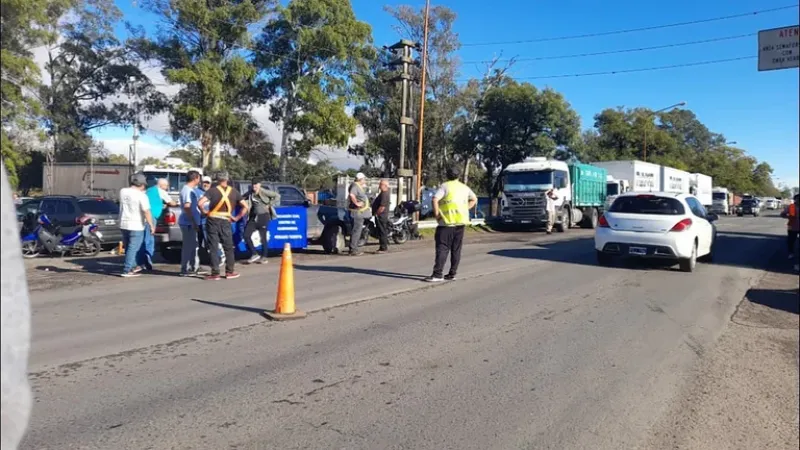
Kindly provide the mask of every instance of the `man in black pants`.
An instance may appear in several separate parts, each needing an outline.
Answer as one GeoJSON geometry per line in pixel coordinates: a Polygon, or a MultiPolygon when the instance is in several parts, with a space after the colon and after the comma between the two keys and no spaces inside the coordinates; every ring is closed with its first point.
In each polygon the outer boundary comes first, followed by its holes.
{"type": "Polygon", "coordinates": [[[239,278],[239,274],[234,271],[235,265],[235,258],[231,224],[237,222],[247,214],[248,207],[241,195],[236,189],[228,185],[228,172],[221,171],[216,174],[215,185],[208,189],[198,202],[198,208],[205,213],[205,205],[208,205],[206,228],[211,264],[211,274],[204,279],[211,281],[220,280],[220,256],[217,250],[221,242],[225,255],[225,279],[239,278]],[[242,206],[239,215],[234,215],[236,205],[242,206]]]}
{"type": "Polygon", "coordinates": [[[389,235],[389,228],[390,191],[387,179],[381,179],[379,185],[380,192],[373,202],[372,207],[373,214],[376,218],[377,229],[379,240],[379,248],[378,253],[384,253],[388,251],[389,235]]]}
{"type": "Polygon", "coordinates": [[[246,194],[245,198],[249,208],[250,214],[244,233],[244,238],[250,252],[251,256],[247,263],[259,263],[266,264],[268,251],[267,232],[269,222],[273,219],[272,212],[279,196],[276,192],[262,188],[261,182],[257,180],[253,180],[251,190],[246,194]],[[252,236],[257,230],[260,237],[262,248],[261,255],[258,254],[253,243],[252,236]]]}
{"type": "Polygon", "coordinates": [[[464,235],[466,226],[470,224],[469,212],[477,202],[477,197],[469,187],[459,181],[460,171],[457,167],[452,166],[447,169],[447,181],[440,186],[432,201],[434,213],[439,222],[435,234],[436,250],[435,263],[432,275],[424,280],[430,282],[440,282],[446,280],[454,280],[459,266],[464,235]],[[443,277],[443,269],[449,255],[451,263],[449,273],[443,277]]]}

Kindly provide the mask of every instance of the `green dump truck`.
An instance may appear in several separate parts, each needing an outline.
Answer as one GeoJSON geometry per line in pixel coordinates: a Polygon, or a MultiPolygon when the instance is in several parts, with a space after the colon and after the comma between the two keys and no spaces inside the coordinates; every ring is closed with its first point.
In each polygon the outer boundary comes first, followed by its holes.
{"type": "Polygon", "coordinates": [[[592,165],[575,162],[570,163],[538,157],[534,157],[509,166],[503,171],[500,218],[494,223],[506,226],[542,227],[546,225],[547,217],[545,193],[552,188],[559,198],[555,201],[556,213],[555,230],[563,232],[576,225],[586,228],[595,228],[607,195],[606,170],[592,165]]]}

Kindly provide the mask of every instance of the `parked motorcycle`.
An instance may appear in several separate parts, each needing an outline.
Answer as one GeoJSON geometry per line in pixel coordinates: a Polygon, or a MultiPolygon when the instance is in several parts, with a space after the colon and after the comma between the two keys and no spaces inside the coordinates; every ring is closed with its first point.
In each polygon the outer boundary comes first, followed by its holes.
{"type": "Polygon", "coordinates": [[[38,237],[38,233],[40,226],[34,213],[28,213],[22,221],[21,236],[21,248],[23,258],[33,258],[38,257],[41,251],[38,237]]]}
{"type": "Polygon", "coordinates": [[[77,256],[96,256],[102,248],[102,233],[98,231],[96,219],[84,215],[75,220],[78,227],[68,235],[62,235],[60,227],[52,223],[45,213],[39,217],[36,232],[36,247],[35,249],[28,239],[23,241],[23,256],[30,258],[37,256],[43,252],[54,254],[77,256]],[[29,248],[27,257],[26,255],[26,246],[29,248]]]}
{"type": "MultiPolygon", "coordinates": [[[[398,206],[395,211],[393,218],[389,220],[389,238],[396,244],[400,245],[406,243],[411,237],[416,226],[413,221],[412,213],[419,211],[419,203],[414,201],[407,201],[398,206]]],[[[370,237],[379,240],[377,224],[377,220],[374,216],[365,220],[364,227],[359,242],[359,246],[366,245],[370,237]]]]}

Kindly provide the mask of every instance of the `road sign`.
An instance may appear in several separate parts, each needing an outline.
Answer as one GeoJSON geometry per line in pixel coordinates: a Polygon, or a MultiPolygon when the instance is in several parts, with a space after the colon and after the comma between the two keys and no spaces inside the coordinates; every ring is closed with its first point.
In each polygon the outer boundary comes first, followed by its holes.
{"type": "Polygon", "coordinates": [[[308,212],[305,207],[276,207],[277,217],[271,221],[268,228],[269,232],[269,240],[268,247],[271,249],[282,249],[285,243],[289,243],[292,249],[304,248],[307,247],[307,216],[308,212]]]}
{"type": "Polygon", "coordinates": [[[759,53],[758,54],[758,71],[766,71],[800,67],[800,25],[790,26],[759,31],[758,38],[759,53]]]}

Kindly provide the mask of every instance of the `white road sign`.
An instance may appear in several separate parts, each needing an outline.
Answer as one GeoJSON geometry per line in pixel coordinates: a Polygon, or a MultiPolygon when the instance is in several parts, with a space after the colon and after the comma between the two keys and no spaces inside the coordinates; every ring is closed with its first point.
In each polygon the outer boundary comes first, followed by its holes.
{"type": "Polygon", "coordinates": [[[791,26],[759,31],[758,38],[759,53],[758,54],[758,71],[765,71],[800,67],[800,25],[791,26]]]}

